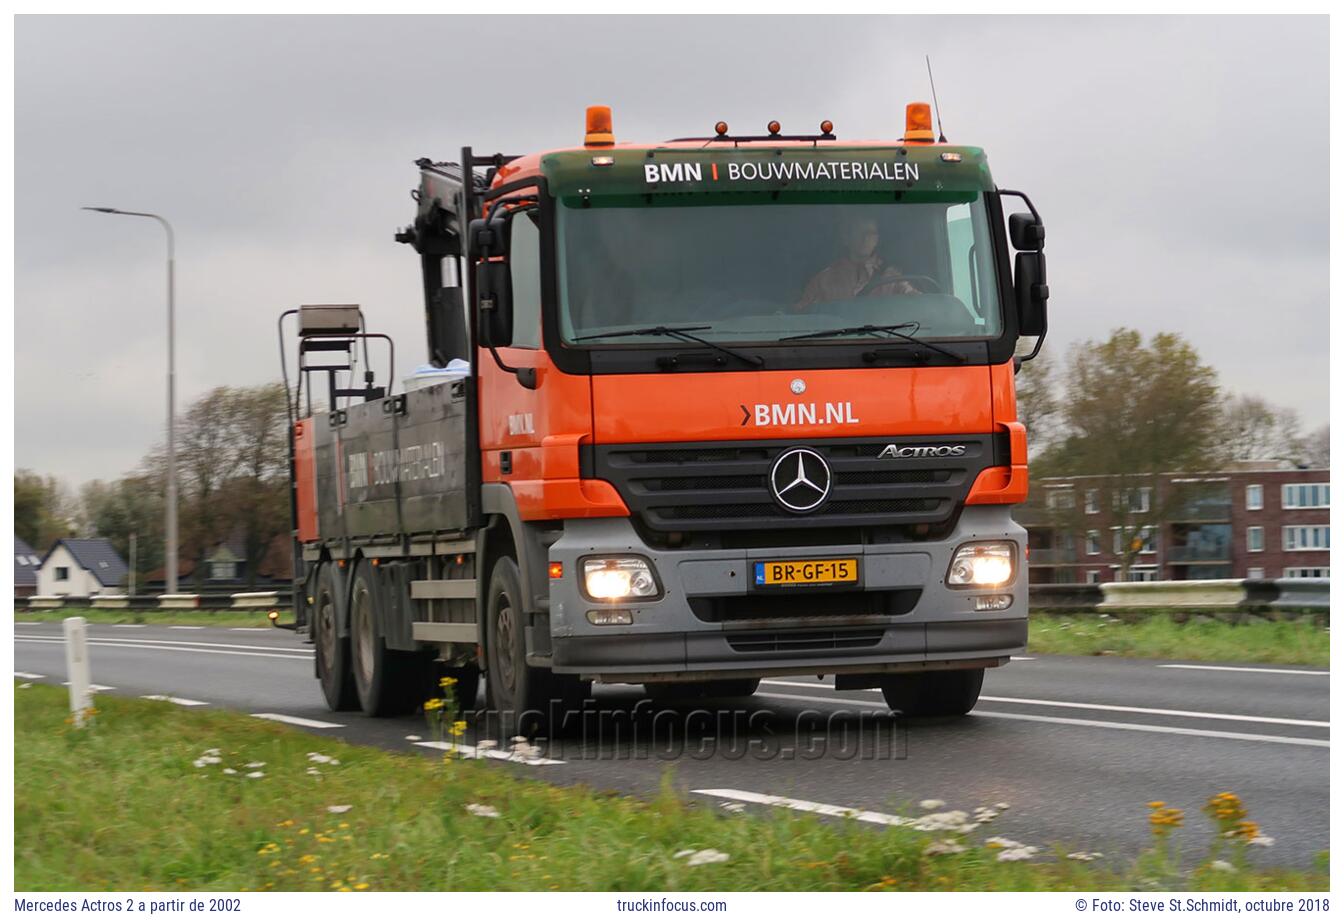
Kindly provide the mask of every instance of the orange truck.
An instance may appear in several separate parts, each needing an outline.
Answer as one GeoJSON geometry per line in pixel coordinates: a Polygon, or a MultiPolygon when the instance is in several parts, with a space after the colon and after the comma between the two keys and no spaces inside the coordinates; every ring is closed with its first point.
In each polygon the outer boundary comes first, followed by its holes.
{"type": "Polygon", "coordinates": [[[616,143],[609,108],[588,109],[583,145],[528,156],[478,155],[465,147],[458,164],[421,160],[415,222],[396,234],[421,257],[429,362],[396,389],[391,340],[368,331],[358,306],[297,308],[297,347],[281,319],[282,355],[297,352],[298,377],[289,383],[295,538],[295,624],[315,646],[316,672],[329,706],[386,715],[414,708],[442,675],[456,676],[460,703],[473,706],[483,677],[488,708],[537,727],[582,704],[594,682],[642,684],[657,699],[748,696],[764,677],[833,674],[839,689],[881,688],[890,707],[907,715],[963,715],[976,704],[985,672],[1024,650],[1027,633],[1026,537],[1009,512],[1027,496],[1027,437],[1016,415],[1014,373],[1038,351],[1047,327],[1043,222],[1026,196],[994,185],[982,150],[935,137],[927,104],[910,104],[900,140],[840,141],[827,120],[816,134],[732,134],[722,121],[711,135],[650,144],[616,143]],[[1020,337],[1035,337],[1035,349],[1017,358],[1020,337]],[[1028,210],[1004,217],[1011,198],[1028,210]]]}

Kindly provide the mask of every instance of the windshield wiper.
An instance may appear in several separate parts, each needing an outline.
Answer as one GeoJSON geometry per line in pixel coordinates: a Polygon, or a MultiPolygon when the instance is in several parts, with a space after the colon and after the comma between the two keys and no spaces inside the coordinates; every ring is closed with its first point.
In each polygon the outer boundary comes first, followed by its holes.
{"type": "Polygon", "coordinates": [[[789,341],[863,334],[885,334],[902,340],[918,348],[938,352],[963,364],[968,360],[965,356],[907,334],[899,330],[920,326],[916,321],[891,325],[869,325],[846,327],[805,334],[786,336],[776,341],[789,341]]]}
{"type": "Polygon", "coordinates": [[[711,330],[712,325],[699,325],[697,326],[658,326],[602,333],[596,333],[576,337],[572,340],[576,342],[605,338],[647,336],[669,337],[706,346],[720,353],[737,359],[755,367],[763,366],[764,361],[761,357],[747,354],[724,346],[694,334],[696,332],[711,330]]]}

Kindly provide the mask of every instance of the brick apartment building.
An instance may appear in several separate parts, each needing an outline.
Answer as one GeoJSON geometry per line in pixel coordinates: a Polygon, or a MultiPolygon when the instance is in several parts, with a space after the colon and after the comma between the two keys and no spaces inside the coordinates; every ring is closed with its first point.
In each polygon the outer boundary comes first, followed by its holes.
{"type": "Polygon", "coordinates": [[[1161,475],[1154,484],[1117,486],[1113,477],[1062,477],[1033,480],[1031,499],[1014,513],[1028,532],[1030,581],[1034,583],[1093,583],[1120,580],[1125,539],[1142,543],[1126,576],[1132,581],[1220,578],[1262,578],[1329,577],[1329,469],[1299,469],[1284,461],[1244,461],[1213,473],[1161,475]]]}

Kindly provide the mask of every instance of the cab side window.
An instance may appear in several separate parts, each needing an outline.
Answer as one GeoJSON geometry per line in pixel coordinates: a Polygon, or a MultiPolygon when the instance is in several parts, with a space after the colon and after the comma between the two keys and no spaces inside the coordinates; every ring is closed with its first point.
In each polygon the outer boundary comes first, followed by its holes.
{"type": "Polygon", "coordinates": [[[541,336],[541,295],[540,236],[537,210],[527,210],[514,215],[510,232],[510,245],[509,262],[511,279],[513,312],[513,347],[539,348],[541,336]]]}

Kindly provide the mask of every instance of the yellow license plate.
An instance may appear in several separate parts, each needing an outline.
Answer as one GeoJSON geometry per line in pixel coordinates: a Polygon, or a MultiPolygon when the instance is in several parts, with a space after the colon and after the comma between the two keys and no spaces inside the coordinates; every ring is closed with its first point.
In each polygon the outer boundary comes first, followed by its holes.
{"type": "Polygon", "coordinates": [[[844,559],[763,561],[755,563],[755,585],[759,587],[782,587],[800,585],[822,585],[858,583],[858,560],[851,558],[844,559]]]}

